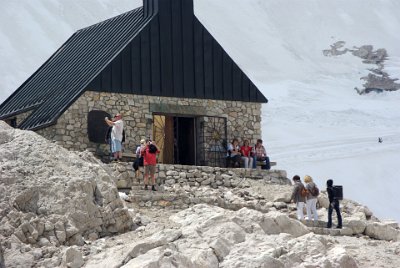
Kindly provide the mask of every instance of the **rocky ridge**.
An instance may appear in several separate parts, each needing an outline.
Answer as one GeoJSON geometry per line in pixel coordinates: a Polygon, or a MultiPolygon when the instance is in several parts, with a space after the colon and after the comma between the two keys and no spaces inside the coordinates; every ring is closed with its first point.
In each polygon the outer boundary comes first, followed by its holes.
{"type": "MultiPolygon", "coordinates": [[[[117,164],[109,165],[102,164],[89,153],[75,153],[66,150],[30,131],[15,130],[0,121],[0,166],[1,170],[0,189],[0,266],[11,267],[334,267],[400,267],[400,233],[398,223],[376,219],[368,208],[350,200],[344,200],[341,204],[344,221],[344,229],[326,229],[323,220],[316,224],[295,220],[295,205],[290,203],[291,186],[284,181],[279,182],[265,175],[255,179],[224,170],[220,181],[201,167],[190,167],[185,175],[181,167],[163,166],[167,183],[163,184],[157,192],[142,190],[138,182],[133,181],[133,188],[124,201],[119,197],[115,182],[116,170],[126,171],[117,164]],[[4,265],[2,261],[2,249],[4,257],[4,265]]],[[[319,197],[319,219],[327,219],[327,194],[322,191],[319,197]]]]}
{"type": "Polygon", "coordinates": [[[346,42],[342,41],[338,41],[333,44],[330,49],[323,50],[324,56],[332,57],[333,56],[339,56],[345,54],[349,52],[354,56],[361,58],[363,63],[368,64],[372,64],[376,65],[376,68],[369,68],[370,73],[366,76],[359,78],[365,82],[363,85],[364,88],[360,89],[356,87],[355,88],[358,94],[362,95],[371,92],[375,92],[379,93],[385,91],[395,91],[400,89],[400,84],[397,82],[399,78],[391,78],[385,70],[385,61],[387,60],[388,56],[386,49],[382,48],[375,50],[372,45],[364,45],[360,47],[354,47],[351,49],[344,47],[346,42]]]}
{"type": "Polygon", "coordinates": [[[43,257],[52,257],[54,252],[61,246],[83,245],[85,239],[93,240],[105,236],[131,230],[133,224],[128,212],[119,196],[118,192],[107,168],[103,165],[89,153],[78,153],[70,152],[52,143],[33,132],[14,129],[0,120],[0,237],[5,251],[6,267],[10,266],[10,259],[19,267],[19,258],[26,252],[30,261],[25,267],[35,263],[43,257]],[[35,249],[29,250],[32,245],[35,249]]]}

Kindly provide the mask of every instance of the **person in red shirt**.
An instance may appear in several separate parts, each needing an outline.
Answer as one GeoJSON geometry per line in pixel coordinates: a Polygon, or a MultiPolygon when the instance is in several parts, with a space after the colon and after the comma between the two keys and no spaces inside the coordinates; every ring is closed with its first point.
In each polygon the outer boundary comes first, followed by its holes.
{"type": "Polygon", "coordinates": [[[253,147],[249,146],[249,142],[248,140],[244,140],[244,143],[242,147],[241,145],[240,151],[242,155],[242,160],[244,163],[245,168],[252,168],[253,166],[253,158],[252,153],[253,147]]]}
{"type": "Polygon", "coordinates": [[[148,188],[148,178],[150,175],[151,179],[152,185],[152,190],[156,192],[155,185],[155,173],[157,160],[156,156],[160,152],[157,146],[153,140],[153,143],[150,139],[146,141],[146,145],[141,151],[141,155],[143,156],[144,172],[144,178],[145,190],[149,189],[148,188]]]}

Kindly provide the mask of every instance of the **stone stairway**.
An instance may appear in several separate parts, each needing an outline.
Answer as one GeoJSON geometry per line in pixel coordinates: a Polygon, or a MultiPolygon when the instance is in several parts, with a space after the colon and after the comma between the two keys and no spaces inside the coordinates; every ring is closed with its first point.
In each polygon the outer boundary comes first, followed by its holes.
{"type": "MultiPolygon", "coordinates": [[[[170,209],[186,209],[193,205],[203,203],[217,206],[228,209],[235,210],[245,207],[267,213],[268,209],[261,206],[255,206],[244,202],[240,204],[233,204],[224,199],[217,196],[211,196],[193,197],[192,195],[185,193],[178,193],[165,191],[163,185],[160,186],[156,185],[157,191],[152,191],[149,185],[148,190],[144,190],[143,180],[134,180],[131,189],[126,189],[126,193],[129,194],[130,202],[136,203],[141,207],[154,207],[170,209]]],[[[326,228],[327,222],[323,221],[317,221],[317,224],[313,221],[301,220],[302,223],[307,226],[309,231],[320,235],[343,236],[352,236],[353,232],[352,229],[344,226],[342,229],[330,228],[326,228]]]]}
{"type": "Polygon", "coordinates": [[[150,186],[148,190],[144,190],[144,185],[134,182],[132,188],[128,193],[130,198],[129,201],[137,204],[141,207],[153,207],[175,209],[185,209],[197,204],[206,204],[218,206],[222,208],[233,210],[238,210],[245,207],[267,213],[268,209],[265,205],[265,201],[260,203],[254,202],[248,202],[244,199],[239,202],[233,202],[215,194],[204,193],[204,195],[194,195],[193,193],[183,192],[172,192],[164,190],[164,185],[156,186],[157,191],[152,191],[150,186]]]}
{"type": "Polygon", "coordinates": [[[344,226],[343,227],[342,229],[332,228],[326,228],[327,224],[327,222],[323,221],[317,221],[317,223],[313,223],[315,222],[313,221],[302,220],[301,222],[308,227],[309,231],[313,232],[313,233],[321,235],[342,236],[350,236],[354,235],[352,229],[344,226]]]}

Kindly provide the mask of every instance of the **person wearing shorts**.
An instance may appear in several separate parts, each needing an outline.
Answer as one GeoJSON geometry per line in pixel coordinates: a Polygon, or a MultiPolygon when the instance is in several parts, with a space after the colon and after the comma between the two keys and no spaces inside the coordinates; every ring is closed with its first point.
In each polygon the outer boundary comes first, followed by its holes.
{"type": "Polygon", "coordinates": [[[120,161],[122,158],[122,150],[123,130],[123,126],[122,115],[118,113],[114,118],[113,121],[106,117],[105,121],[111,128],[112,126],[111,135],[111,150],[113,154],[115,162],[116,161],[120,161]]]}
{"type": "Polygon", "coordinates": [[[146,146],[142,149],[141,153],[143,157],[144,167],[144,185],[145,185],[144,189],[146,190],[148,189],[148,185],[149,175],[151,178],[151,183],[153,192],[154,191],[156,191],[155,186],[155,175],[157,159],[156,158],[157,154],[161,152],[159,150],[155,143],[150,140],[146,140],[146,146]],[[156,151],[153,153],[151,152],[150,145],[154,145],[156,147],[156,151]]]}

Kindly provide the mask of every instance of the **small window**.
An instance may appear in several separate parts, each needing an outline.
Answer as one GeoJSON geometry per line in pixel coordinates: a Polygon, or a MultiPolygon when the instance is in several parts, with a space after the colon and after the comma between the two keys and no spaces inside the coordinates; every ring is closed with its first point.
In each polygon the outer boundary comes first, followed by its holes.
{"type": "Polygon", "coordinates": [[[87,128],[89,141],[96,143],[105,144],[106,142],[106,138],[109,127],[105,121],[105,117],[107,117],[111,118],[110,114],[104,111],[98,110],[93,110],[89,112],[88,117],[88,123],[87,128]]]}

